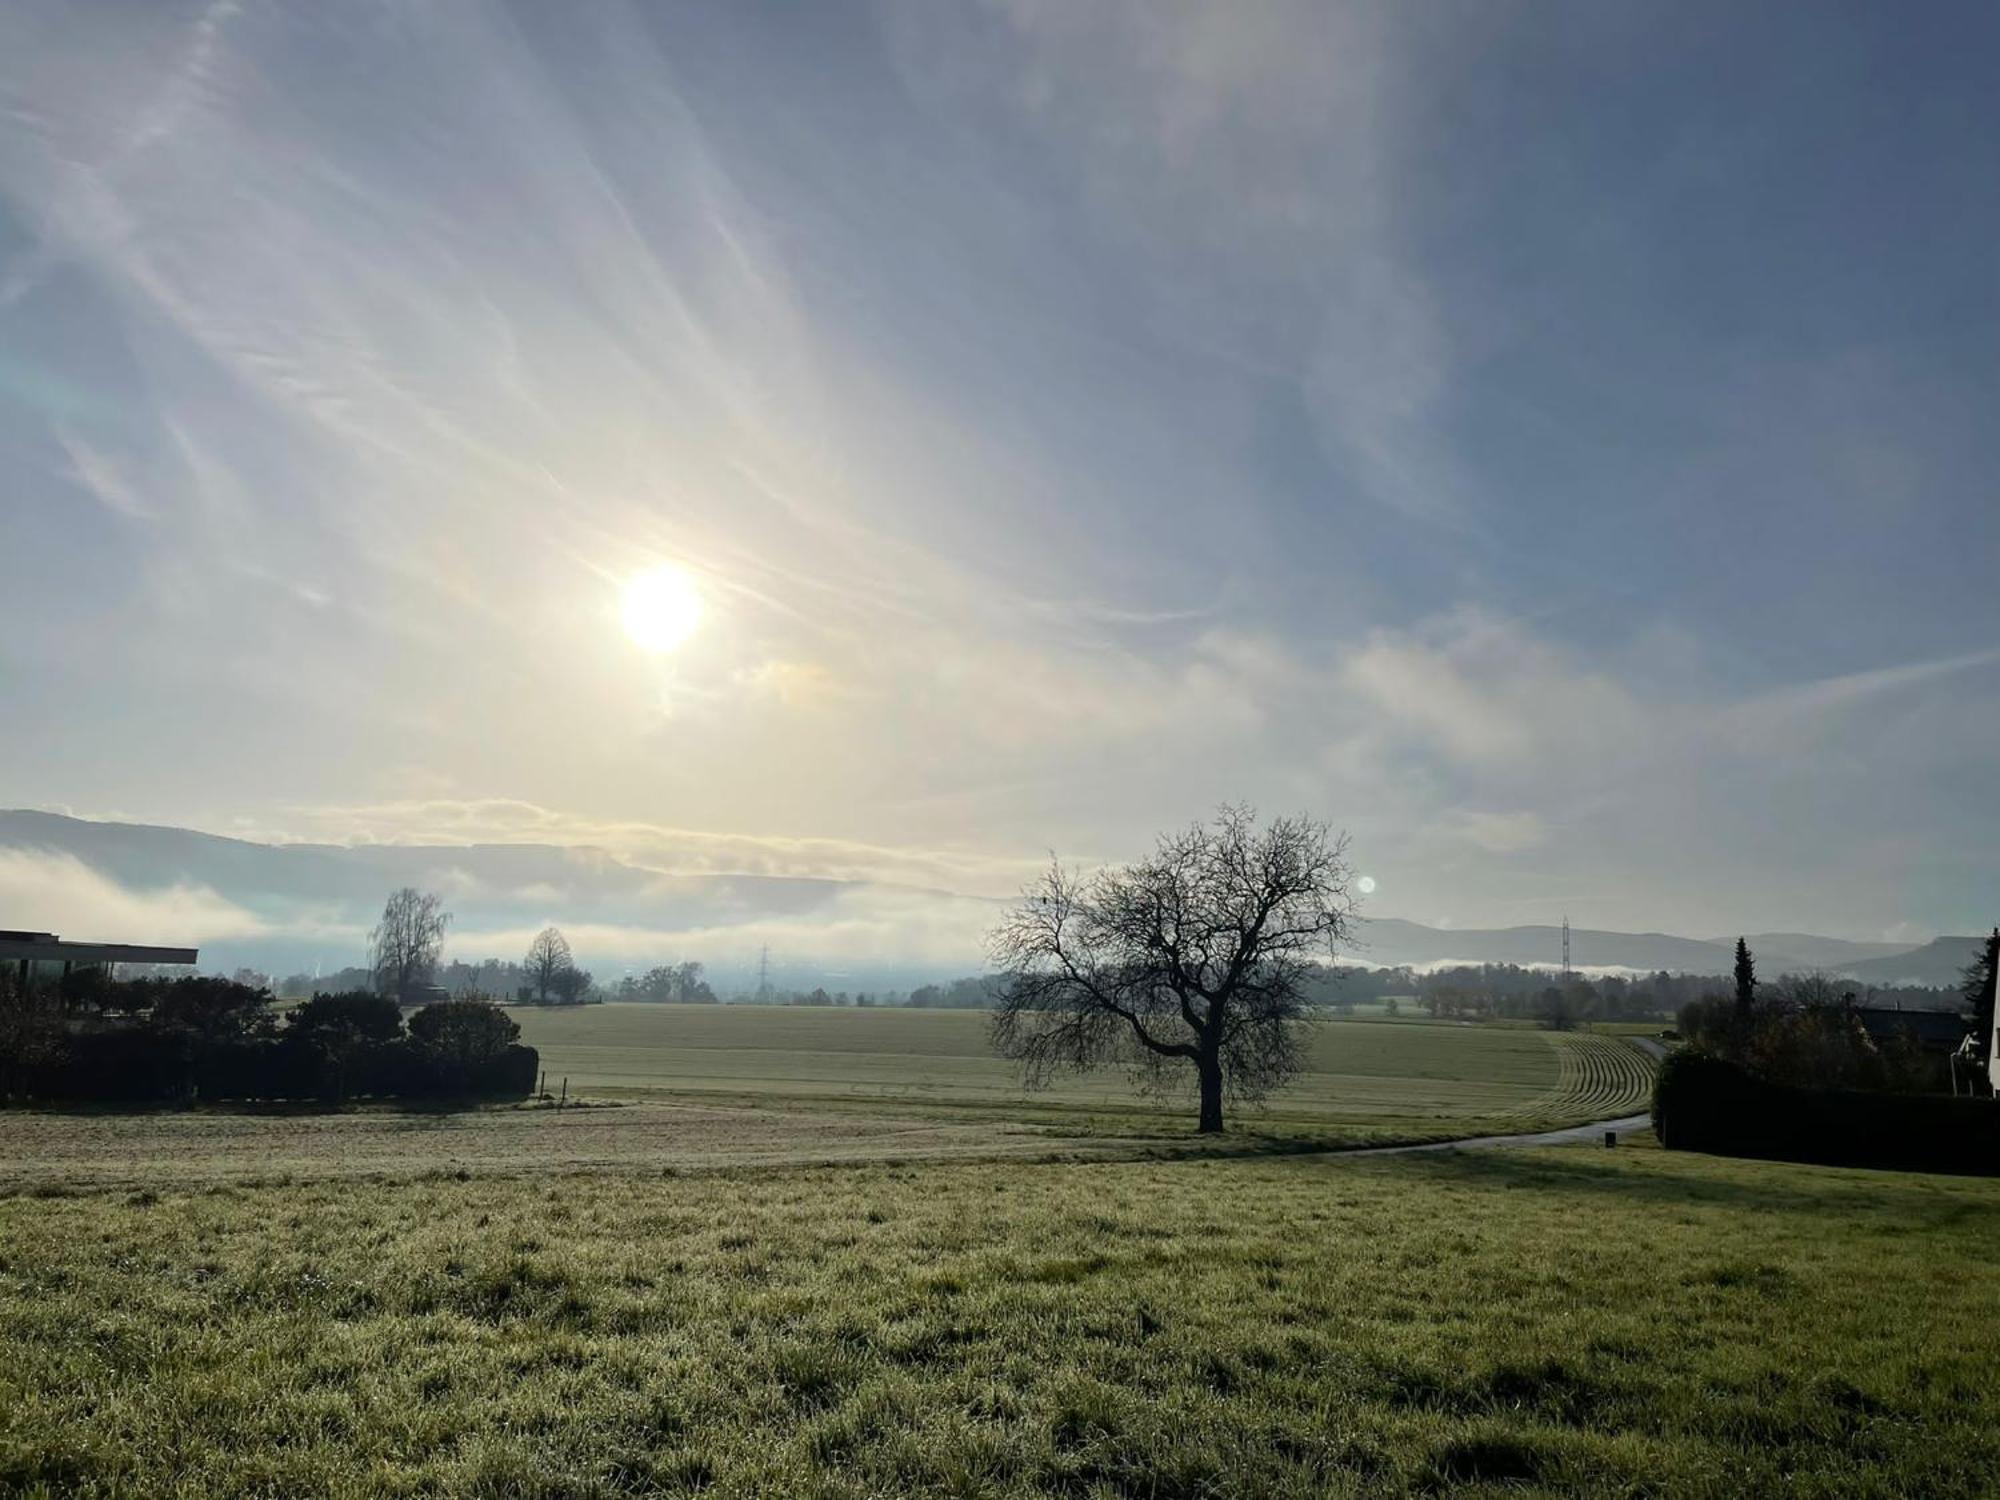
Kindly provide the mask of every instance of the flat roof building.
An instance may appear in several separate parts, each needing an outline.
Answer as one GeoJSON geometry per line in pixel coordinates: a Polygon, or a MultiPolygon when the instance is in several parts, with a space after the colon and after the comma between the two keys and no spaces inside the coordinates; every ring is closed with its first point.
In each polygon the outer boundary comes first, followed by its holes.
{"type": "Polygon", "coordinates": [[[0,973],[13,972],[28,983],[54,982],[78,968],[95,968],[121,964],[156,964],[193,966],[197,961],[198,949],[147,945],[66,941],[51,933],[0,929],[0,973]]]}

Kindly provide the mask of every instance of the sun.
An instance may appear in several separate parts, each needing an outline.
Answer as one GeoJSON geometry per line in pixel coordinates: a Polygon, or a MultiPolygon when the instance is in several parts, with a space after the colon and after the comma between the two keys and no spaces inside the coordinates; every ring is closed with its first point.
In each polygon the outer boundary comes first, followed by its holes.
{"type": "Polygon", "coordinates": [[[1364,895],[1371,894],[1377,889],[1377,882],[1372,876],[1362,875],[1356,882],[1357,890],[1364,895]]]}
{"type": "Polygon", "coordinates": [[[621,596],[621,622],[629,639],[642,649],[657,653],[671,652],[685,643],[698,627],[702,614],[702,600],[692,576],[675,564],[661,564],[631,577],[625,584],[621,596]]]}

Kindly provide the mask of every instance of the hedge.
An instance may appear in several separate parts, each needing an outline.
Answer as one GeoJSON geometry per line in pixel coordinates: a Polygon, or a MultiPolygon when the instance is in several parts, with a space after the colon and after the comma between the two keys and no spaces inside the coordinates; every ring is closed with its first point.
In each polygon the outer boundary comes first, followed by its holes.
{"type": "Polygon", "coordinates": [[[27,1074],[23,1081],[28,1097],[50,1102],[334,1101],[361,1098],[521,1098],[533,1092],[540,1059],[535,1048],[515,1044],[461,1076],[408,1039],[363,1046],[338,1065],[312,1046],[287,1038],[226,1041],[195,1048],[183,1037],[133,1028],[70,1034],[61,1057],[27,1074]]]}
{"type": "Polygon", "coordinates": [[[1733,1063],[1700,1052],[1684,1051],[1670,1056],[1657,1071],[1652,1110],[1654,1129],[1665,1148],[1805,1162],[1985,1174],[2000,1173],[2000,1101],[1988,1098],[1797,1089],[1764,1082],[1733,1063]]]}

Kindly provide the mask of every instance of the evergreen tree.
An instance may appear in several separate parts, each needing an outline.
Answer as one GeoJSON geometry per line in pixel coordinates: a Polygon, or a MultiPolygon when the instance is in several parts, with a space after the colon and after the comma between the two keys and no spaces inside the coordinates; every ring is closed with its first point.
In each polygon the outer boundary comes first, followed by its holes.
{"type": "Polygon", "coordinates": [[[1980,950],[1974,960],[1963,972],[1961,994],[1962,1003],[1969,1013],[1982,1053],[1987,1046],[1993,1030],[1996,994],[1996,979],[2000,979],[2000,927],[1981,943],[1980,950]]]}
{"type": "Polygon", "coordinates": [[[1753,957],[1745,939],[1739,936],[1736,947],[1734,969],[1736,1012],[1739,1018],[1747,1019],[1753,1007],[1757,982],[1753,957]]]}

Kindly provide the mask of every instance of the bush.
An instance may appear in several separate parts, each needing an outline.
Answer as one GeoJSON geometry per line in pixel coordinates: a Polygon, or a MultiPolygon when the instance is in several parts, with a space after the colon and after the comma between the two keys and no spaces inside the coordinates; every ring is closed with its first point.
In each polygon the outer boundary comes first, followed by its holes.
{"type": "Polygon", "coordinates": [[[312,1100],[337,1103],[350,1098],[523,1097],[532,1092],[540,1063],[535,1049],[514,1044],[519,1029],[501,1010],[485,1002],[451,1002],[419,1012],[407,1037],[395,1002],[367,993],[316,996],[292,1010],[281,1033],[266,1021],[266,993],[220,980],[147,981],[113,987],[120,994],[141,996],[150,1016],[125,1022],[67,1018],[55,987],[24,987],[0,975],[0,1100],[135,1103],[312,1100]]]}
{"type": "Polygon", "coordinates": [[[394,999],[365,990],[331,994],[318,993],[293,1008],[285,1017],[287,1032],[298,1036],[349,1039],[358,1042],[388,1042],[403,1036],[402,1012],[394,999]]]}
{"type": "Polygon", "coordinates": [[[1680,1052],[1666,1059],[1655,1078],[1653,1125],[1664,1147],[1722,1154],[1831,1164],[1974,1173],[2000,1173],[2000,1102],[1979,1098],[1796,1088],[1761,1080],[1737,1064],[1699,1052],[1680,1052]]]}
{"type": "Polygon", "coordinates": [[[470,998],[440,1002],[422,1007],[410,1017],[409,1032],[419,1052],[430,1062],[443,1092],[482,1092],[487,1078],[518,1040],[519,1026],[500,1007],[488,1000],[470,998]]]}
{"type": "MultiPolygon", "coordinates": [[[[129,997],[120,1002],[128,1009],[150,1008],[152,1028],[160,1032],[174,1031],[187,1034],[202,1042],[218,1042],[269,1031],[271,992],[218,977],[196,975],[172,979],[132,982],[129,997]]],[[[113,992],[128,988],[124,985],[113,985],[113,992]]]]}
{"type": "Polygon", "coordinates": [[[182,1033],[159,1034],[139,1028],[122,1028],[70,1033],[60,1056],[28,1076],[24,1093],[29,1097],[47,1100],[139,1103],[187,1100],[193,1091],[192,1042],[182,1033]]]}

